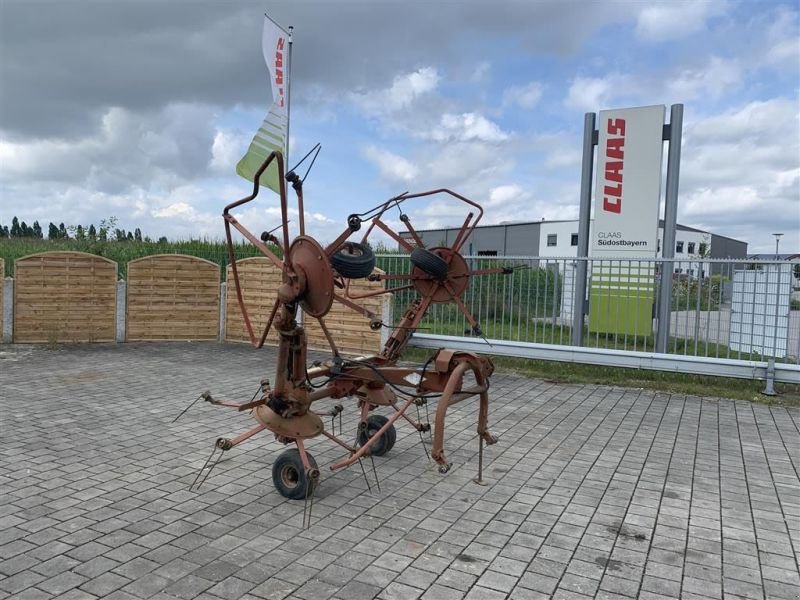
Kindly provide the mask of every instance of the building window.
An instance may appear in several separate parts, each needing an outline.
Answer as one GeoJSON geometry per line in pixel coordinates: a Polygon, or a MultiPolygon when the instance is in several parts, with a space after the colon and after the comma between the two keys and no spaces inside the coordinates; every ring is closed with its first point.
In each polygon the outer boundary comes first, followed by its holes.
{"type": "Polygon", "coordinates": [[[657,252],[660,252],[661,250],[661,239],[657,240],[657,252]]]}
{"type": "Polygon", "coordinates": [[[682,241],[677,241],[676,246],[676,253],[683,253],[684,246],[684,242],[682,241]]]}
{"type": "Polygon", "coordinates": [[[681,274],[682,270],[681,268],[677,268],[677,266],[674,270],[674,273],[677,274],[681,274]]]}
{"type": "Polygon", "coordinates": [[[477,254],[479,256],[497,256],[498,252],[494,250],[484,250],[482,251],[478,251],[477,254]]]}
{"type": "Polygon", "coordinates": [[[707,251],[707,244],[705,243],[700,243],[699,248],[699,253],[701,256],[705,256],[707,251]]]}
{"type": "Polygon", "coordinates": [[[571,234],[571,246],[578,246],[579,237],[578,234],[571,234]]]}
{"type": "Polygon", "coordinates": [[[694,274],[694,269],[689,269],[688,268],[687,273],[689,276],[693,276],[694,274]]]}
{"type": "Polygon", "coordinates": [[[689,242],[687,245],[687,250],[688,254],[694,254],[695,250],[695,243],[693,242],[689,242]]]}
{"type": "Polygon", "coordinates": [[[547,246],[549,247],[553,247],[557,246],[557,234],[548,234],[547,239],[547,246]]]}

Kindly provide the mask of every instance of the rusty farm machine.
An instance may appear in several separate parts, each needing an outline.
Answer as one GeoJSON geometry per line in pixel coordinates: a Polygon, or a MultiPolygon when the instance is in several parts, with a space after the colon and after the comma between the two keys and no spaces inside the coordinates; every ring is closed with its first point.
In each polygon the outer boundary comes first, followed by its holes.
{"type": "Polygon", "coordinates": [[[494,368],[490,359],[472,353],[438,349],[421,368],[398,366],[398,360],[429,309],[435,304],[452,303],[462,312],[475,335],[482,336],[481,328],[461,298],[471,277],[493,273],[511,273],[509,268],[471,270],[460,250],[481,219],[484,210],[476,203],[446,188],[397,196],[363,213],[348,216],[345,230],[331,243],[324,245],[305,233],[302,179],[292,171],[284,176],[283,156],[273,151],[255,175],[253,193],[225,207],[223,214],[233,280],[246,331],[254,347],[262,347],[272,326],[278,333],[277,364],[273,383],[264,378],[252,401],[241,403],[217,400],[207,391],[200,398],[214,404],[250,410],[258,424],[235,438],[220,438],[194,482],[202,484],[223,453],[265,429],[273,433],[277,441],[289,446],[274,462],[272,472],[274,486],[283,497],[308,501],[321,478],[317,464],[304,445],[307,439],[323,436],[342,447],[343,457],[329,466],[333,471],[350,466],[365,457],[380,456],[390,451],[396,440],[395,422],[402,419],[419,432],[430,432],[431,425],[411,418],[409,408],[438,398],[433,428],[431,455],[443,474],[451,468],[444,450],[445,418],[449,406],[476,395],[479,400],[478,422],[479,454],[477,482],[481,482],[484,445],[497,441],[488,430],[489,380],[494,368]],[[233,247],[232,228],[257,247],[283,275],[263,333],[254,331],[242,293],[233,247]],[[468,213],[452,245],[427,248],[401,207],[410,199],[444,195],[464,204],[468,213]],[[392,331],[379,354],[349,359],[340,352],[324,320],[335,301],[364,316],[373,331],[387,326],[392,331]],[[232,211],[254,200],[259,192],[259,177],[274,160],[280,176],[280,206],[282,220],[277,235],[267,231],[257,238],[234,217],[232,211]],[[367,242],[372,231],[380,230],[409,252],[409,271],[404,274],[388,274],[375,270],[375,256],[367,242]],[[417,292],[396,325],[388,324],[358,303],[359,299],[406,289],[417,292]],[[328,399],[354,399],[361,414],[355,438],[344,439],[326,428],[322,417],[335,417],[344,409],[341,403],[325,410],[314,410],[316,402],[328,399]],[[330,346],[329,359],[308,364],[306,333],[298,321],[298,308],[306,319],[316,319],[330,346]],[[299,235],[290,240],[287,182],[293,186],[297,200],[299,235]],[[392,281],[393,287],[360,294],[351,289],[350,280],[363,278],[373,281],[392,281]],[[403,237],[386,224],[384,215],[391,209],[400,209],[400,219],[410,237],[403,237]],[[350,240],[365,227],[359,241],[350,240]]]}

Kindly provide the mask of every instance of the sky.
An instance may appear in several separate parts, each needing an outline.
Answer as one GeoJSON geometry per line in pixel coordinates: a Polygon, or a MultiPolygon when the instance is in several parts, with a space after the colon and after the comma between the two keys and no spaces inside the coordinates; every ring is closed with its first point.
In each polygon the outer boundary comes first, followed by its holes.
{"type": "MultiPolygon", "coordinates": [[[[800,22],[798,2],[715,0],[626,2],[548,1],[371,1],[213,2],[186,0],[0,0],[0,225],[19,220],[89,225],[115,216],[119,227],[174,239],[223,237],[222,207],[250,192],[252,185],[235,174],[235,167],[265,116],[272,94],[261,51],[263,12],[294,31],[291,95],[290,164],[320,142],[323,149],[305,183],[307,230],[329,242],[344,229],[347,214],[364,211],[401,192],[447,187],[484,205],[485,224],[577,218],[584,114],[605,109],[662,104],[684,104],[684,121],[678,223],[747,241],[750,253],[775,251],[774,232],[784,232],[780,252],[800,252],[800,22]]],[[[407,209],[417,229],[459,224],[463,218],[448,201],[417,201],[407,209]]],[[[279,225],[278,197],[267,190],[237,216],[255,233],[279,225]]]]}

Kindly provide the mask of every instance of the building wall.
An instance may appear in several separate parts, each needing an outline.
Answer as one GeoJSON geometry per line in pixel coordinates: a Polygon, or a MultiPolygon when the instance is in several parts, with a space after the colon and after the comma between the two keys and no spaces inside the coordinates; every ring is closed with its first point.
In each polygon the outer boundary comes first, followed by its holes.
{"type": "Polygon", "coordinates": [[[535,253],[540,244],[540,230],[541,228],[539,223],[526,223],[526,224],[506,225],[506,255],[511,256],[528,256],[535,253]]]}
{"type": "Polygon", "coordinates": [[[747,243],[723,236],[713,234],[710,234],[711,240],[711,258],[745,258],[747,255],[747,243]]]}
{"type": "Polygon", "coordinates": [[[545,257],[566,257],[577,256],[577,243],[574,247],[571,244],[572,235],[578,233],[578,221],[544,221],[540,223],[540,236],[538,250],[538,255],[545,257]],[[549,246],[548,242],[551,236],[555,236],[556,246],[549,246]]]}
{"type": "MultiPolygon", "coordinates": [[[[496,252],[498,256],[522,256],[567,257],[577,256],[577,245],[572,245],[572,235],[578,233],[578,220],[572,221],[550,221],[478,227],[463,245],[463,254],[474,254],[496,252]],[[548,238],[555,234],[555,246],[548,246],[548,238]]],[[[746,258],[747,243],[711,233],[686,228],[679,225],[676,232],[675,259],[687,261],[701,257],[701,244],[707,245],[706,256],[710,258],[746,258]]],[[[427,247],[443,245],[451,246],[458,233],[458,228],[423,231],[418,233],[427,247]]],[[[658,229],[658,255],[662,256],[663,227],[658,229]]],[[[592,235],[593,221],[590,225],[590,240],[592,235]]],[[[410,234],[404,233],[402,237],[409,238],[410,234]]],[[[692,265],[687,268],[697,269],[696,265],[692,265]]]]}

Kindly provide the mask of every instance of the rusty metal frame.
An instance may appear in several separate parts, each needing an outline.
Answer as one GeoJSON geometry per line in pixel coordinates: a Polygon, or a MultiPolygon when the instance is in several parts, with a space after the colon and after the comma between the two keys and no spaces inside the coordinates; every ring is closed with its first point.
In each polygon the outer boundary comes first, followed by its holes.
{"type": "Polygon", "coordinates": [[[431,425],[414,421],[407,413],[409,408],[439,397],[433,430],[431,455],[443,473],[451,468],[444,452],[445,418],[449,407],[470,397],[479,396],[477,432],[480,439],[478,481],[482,481],[483,446],[497,441],[488,431],[488,388],[493,366],[489,359],[470,353],[439,349],[422,369],[396,366],[397,360],[433,302],[454,302],[477,332],[479,325],[460,298],[463,278],[492,273],[510,273],[509,268],[471,270],[451,263],[484,215],[479,204],[446,189],[396,196],[366,212],[348,218],[347,228],[330,244],[324,247],[304,234],[302,181],[292,180],[300,213],[300,236],[290,243],[288,224],[288,206],[282,153],[273,151],[255,174],[253,193],[224,207],[223,215],[232,276],[238,302],[251,343],[261,348],[273,324],[279,336],[277,366],[274,389],[262,380],[261,398],[247,403],[211,402],[227,406],[252,408],[259,425],[232,440],[224,440],[222,451],[231,448],[267,428],[283,443],[296,445],[306,474],[316,481],[303,440],[322,435],[347,450],[347,455],[330,465],[331,470],[343,469],[370,455],[370,449],[401,417],[420,432],[429,430],[431,425]],[[415,245],[392,230],[381,218],[387,210],[410,200],[446,193],[475,209],[477,215],[470,209],[451,248],[432,248],[454,271],[440,281],[414,266],[408,275],[371,274],[371,281],[408,281],[408,285],[362,294],[351,294],[349,278],[345,283],[343,296],[333,292],[336,273],[331,271],[327,261],[360,227],[363,215],[371,222],[362,239],[363,244],[376,227],[410,251],[425,244],[401,209],[401,218],[415,245]],[[282,273],[282,283],[262,336],[256,338],[242,294],[231,228],[255,245],[282,273]],[[323,319],[333,300],[368,318],[372,327],[392,326],[392,332],[379,355],[349,359],[342,358],[323,319]],[[269,235],[282,257],[239,223],[231,212],[257,198],[260,188],[259,177],[274,160],[279,174],[282,240],[269,235]],[[356,398],[361,413],[360,428],[373,408],[386,405],[393,410],[384,424],[357,447],[325,430],[321,417],[341,412],[313,412],[310,407],[317,401],[347,397],[356,398]],[[397,325],[381,323],[376,315],[355,301],[412,287],[420,294],[405,311],[397,325]],[[296,320],[299,305],[308,309],[319,322],[332,351],[332,358],[309,369],[307,365],[305,329],[296,320]],[[477,385],[465,388],[464,375],[472,373],[477,385]],[[329,289],[331,298],[325,305],[329,289]]]}

